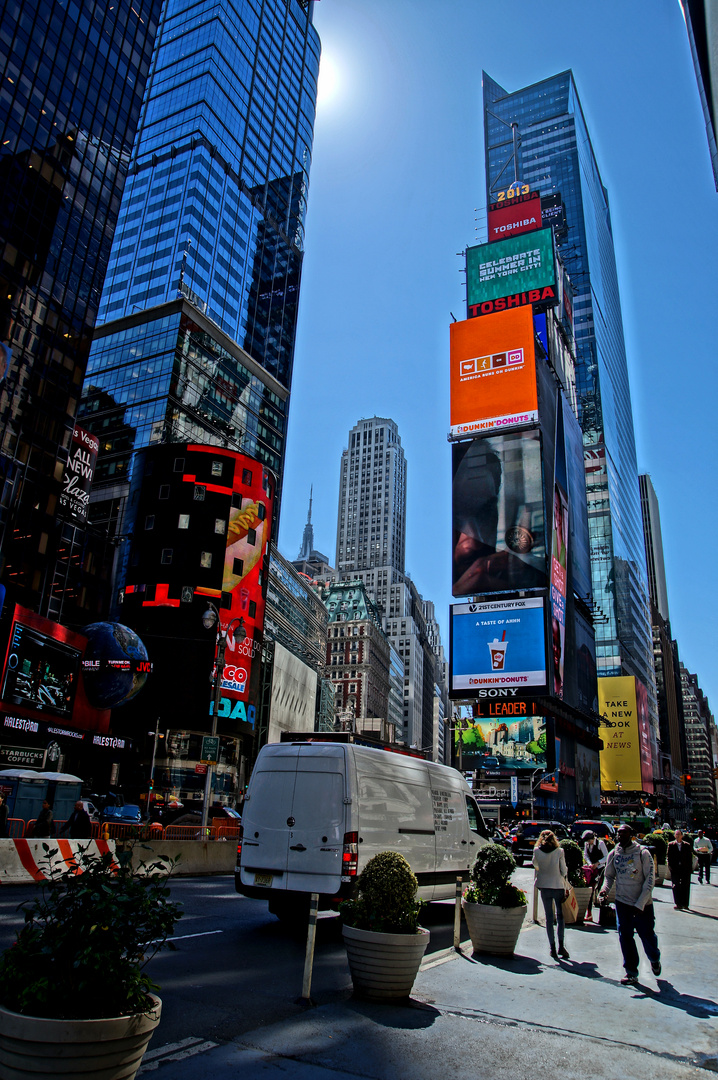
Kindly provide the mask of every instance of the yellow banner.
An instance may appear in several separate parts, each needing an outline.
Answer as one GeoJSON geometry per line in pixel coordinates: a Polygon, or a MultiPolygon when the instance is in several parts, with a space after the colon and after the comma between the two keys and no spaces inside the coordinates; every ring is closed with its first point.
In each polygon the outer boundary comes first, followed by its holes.
{"type": "Polygon", "coordinates": [[[601,790],[605,792],[628,791],[642,791],[639,726],[637,713],[635,680],[632,676],[598,677],[599,711],[613,726],[600,728],[605,748],[600,753],[601,790]]]}

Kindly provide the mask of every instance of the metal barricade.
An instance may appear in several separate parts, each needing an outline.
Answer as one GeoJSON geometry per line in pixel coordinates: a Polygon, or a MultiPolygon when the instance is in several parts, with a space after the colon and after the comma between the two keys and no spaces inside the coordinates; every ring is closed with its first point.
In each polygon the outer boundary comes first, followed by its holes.
{"type": "MultiPolygon", "coordinates": [[[[24,819],[8,818],[7,823],[7,838],[18,839],[23,838],[26,834],[26,827],[24,819]]],[[[28,822],[28,826],[34,823],[34,819],[32,822],[28,822]]]]}
{"type": "Polygon", "coordinates": [[[197,823],[193,825],[169,825],[165,827],[164,839],[169,840],[203,840],[212,839],[210,826],[203,827],[197,823]]]}

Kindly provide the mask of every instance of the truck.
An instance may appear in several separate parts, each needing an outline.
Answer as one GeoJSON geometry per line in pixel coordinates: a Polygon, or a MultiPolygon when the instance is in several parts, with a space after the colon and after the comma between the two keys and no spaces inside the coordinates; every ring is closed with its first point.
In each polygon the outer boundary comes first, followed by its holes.
{"type": "Polygon", "coordinates": [[[384,850],[397,851],[406,858],[418,881],[418,897],[427,901],[454,897],[457,875],[467,880],[478,850],[490,840],[488,830],[466,779],[455,769],[413,756],[362,745],[313,741],[266,744],[259,752],[245,798],[235,874],[235,891],[249,897],[267,899],[270,911],[282,920],[293,921],[305,917],[311,893],[318,893],[320,909],[331,909],[353,893],[357,877],[371,857],[384,850]]]}

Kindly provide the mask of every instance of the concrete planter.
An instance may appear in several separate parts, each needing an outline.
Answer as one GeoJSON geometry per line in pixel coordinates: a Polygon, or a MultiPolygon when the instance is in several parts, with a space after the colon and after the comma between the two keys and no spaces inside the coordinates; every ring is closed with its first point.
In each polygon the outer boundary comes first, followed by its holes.
{"type": "Polygon", "coordinates": [[[430,938],[430,931],[420,928],[418,934],[381,933],[343,926],[343,934],[352,980],[356,992],[365,997],[377,1000],[400,999],[409,996],[430,938]]]}
{"type": "Polygon", "coordinates": [[[667,864],[657,864],[656,873],[656,884],[662,886],[666,880],[670,880],[670,871],[667,864]]]}
{"type": "Polygon", "coordinates": [[[70,1080],[131,1080],[135,1077],[151,1037],[160,1020],[162,1003],[158,997],[151,995],[154,1005],[148,1012],[129,1016],[86,1020],[64,1020],[33,1017],[13,1012],[0,1006],[0,1076],[5,1080],[23,1080],[62,1076],[70,1080]]]}
{"type": "Polygon", "coordinates": [[[515,951],[516,944],[527,910],[527,905],[513,908],[502,908],[497,906],[476,904],[462,899],[462,905],[474,952],[498,955],[512,955],[515,951]]]}
{"type": "Polygon", "coordinates": [[[574,887],[574,891],[578,905],[578,911],[576,919],[576,923],[583,923],[592,891],[590,887],[574,887]]]}

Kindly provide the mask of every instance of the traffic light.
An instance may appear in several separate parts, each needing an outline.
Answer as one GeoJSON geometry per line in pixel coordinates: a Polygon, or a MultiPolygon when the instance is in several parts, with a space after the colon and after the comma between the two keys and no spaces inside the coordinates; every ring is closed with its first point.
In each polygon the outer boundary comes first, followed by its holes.
{"type": "Polygon", "coordinates": [[[718,767],[715,767],[713,771],[714,778],[718,779],[718,767]]]}

